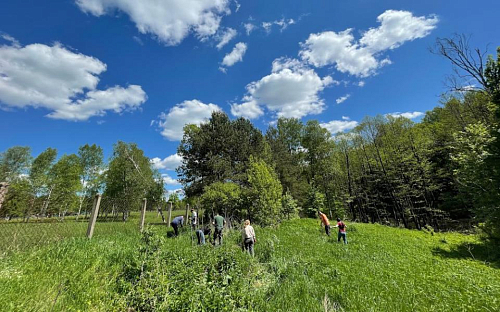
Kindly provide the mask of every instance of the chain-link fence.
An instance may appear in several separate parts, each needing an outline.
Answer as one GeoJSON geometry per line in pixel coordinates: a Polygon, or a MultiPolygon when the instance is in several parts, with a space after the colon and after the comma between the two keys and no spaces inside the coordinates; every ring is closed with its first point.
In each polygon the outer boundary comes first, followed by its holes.
{"type": "MultiPolygon", "coordinates": [[[[165,227],[165,234],[168,230],[169,221],[177,216],[189,213],[185,207],[180,208],[168,203],[149,203],[144,199],[138,199],[131,202],[115,198],[98,195],[96,197],[83,199],[73,211],[61,211],[48,213],[24,214],[12,214],[4,215],[0,220],[0,254],[15,251],[26,251],[66,239],[118,235],[136,235],[140,233],[141,228],[150,225],[161,227],[165,227]]],[[[43,211],[41,208],[35,211],[43,211]]]]}

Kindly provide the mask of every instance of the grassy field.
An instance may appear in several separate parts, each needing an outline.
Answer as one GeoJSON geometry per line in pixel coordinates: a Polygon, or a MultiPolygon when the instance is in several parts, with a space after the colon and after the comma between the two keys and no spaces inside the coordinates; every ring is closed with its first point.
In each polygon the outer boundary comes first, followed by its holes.
{"type": "MultiPolygon", "coordinates": [[[[0,221],[0,253],[7,251],[15,251],[28,250],[65,239],[70,238],[82,238],[86,236],[89,219],[81,217],[77,222],[74,216],[70,216],[61,221],[57,218],[45,218],[40,220],[33,218],[27,223],[22,222],[22,220],[5,221],[5,220],[0,221]]],[[[107,236],[120,233],[125,234],[133,234],[138,232],[139,226],[140,212],[131,212],[127,222],[120,221],[122,217],[120,214],[114,221],[111,217],[107,218],[98,218],[94,231],[94,236],[107,236]]],[[[162,219],[154,212],[146,212],[145,224],[162,224],[162,219]]],[[[172,213],[172,218],[176,216],[185,214],[185,210],[174,210],[172,213]]],[[[164,212],[166,219],[168,212],[164,212]]]]}
{"type": "Polygon", "coordinates": [[[475,236],[452,233],[432,233],[365,224],[348,224],[349,245],[338,244],[335,237],[327,237],[321,230],[317,220],[303,219],[285,222],[277,228],[257,229],[256,257],[252,258],[241,252],[239,232],[227,232],[223,247],[194,246],[190,232],[186,228],[179,238],[170,238],[164,225],[151,225],[142,237],[137,231],[96,236],[90,241],[82,237],[72,237],[29,252],[12,253],[0,259],[0,308],[7,311],[185,311],[498,311],[500,304],[500,272],[497,262],[490,262],[488,251],[480,244],[475,236]]]}

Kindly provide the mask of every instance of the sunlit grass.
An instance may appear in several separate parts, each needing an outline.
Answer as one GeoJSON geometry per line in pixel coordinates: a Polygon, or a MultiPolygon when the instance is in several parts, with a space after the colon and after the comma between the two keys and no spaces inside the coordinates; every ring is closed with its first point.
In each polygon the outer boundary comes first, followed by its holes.
{"type": "Polygon", "coordinates": [[[167,238],[167,228],[160,225],[151,226],[149,243],[145,244],[138,232],[98,235],[90,241],[85,238],[70,238],[32,252],[21,252],[5,256],[0,262],[0,306],[7,311],[51,310],[58,311],[101,311],[134,309],[138,311],[156,310],[193,311],[334,311],[496,311],[500,305],[500,272],[495,262],[490,263],[476,236],[453,233],[431,233],[366,224],[348,224],[349,245],[336,243],[336,235],[326,236],[315,220],[304,219],[285,222],[277,228],[257,229],[256,259],[241,252],[239,232],[228,233],[223,247],[196,246],[194,234],[186,227],[179,238],[167,238]]]}

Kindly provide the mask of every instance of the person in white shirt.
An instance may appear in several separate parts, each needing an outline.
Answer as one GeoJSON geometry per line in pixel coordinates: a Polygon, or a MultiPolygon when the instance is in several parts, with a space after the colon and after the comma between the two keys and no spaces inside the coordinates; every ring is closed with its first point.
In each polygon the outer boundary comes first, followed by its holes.
{"type": "Polygon", "coordinates": [[[255,233],[254,228],[250,225],[250,221],[245,219],[244,223],[244,227],[242,231],[243,246],[246,251],[253,257],[254,255],[254,243],[256,243],[255,233]]]}
{"type": "Polygon", "coordinates": [[[194,231],[196,229],[197,221],[197,214],[195,210],[193,209],[191,209],[191,225],[194,231]]]}

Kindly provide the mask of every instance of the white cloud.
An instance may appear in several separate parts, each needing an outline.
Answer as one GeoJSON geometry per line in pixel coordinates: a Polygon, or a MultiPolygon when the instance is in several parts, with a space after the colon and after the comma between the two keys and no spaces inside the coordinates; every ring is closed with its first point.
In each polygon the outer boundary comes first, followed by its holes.
{"type": "Polygon", "coordinates": [[[182,164],[182,157],[177,154],[173,154],[163,159],[163,160],[157,157],[151,159],[150,161],[152,165],[155,169],[174,170],[182,164]]]}
{"type": "Polygon", "coordinates": [[[216,46],[216,48],[220,50],[220,49],[228,43],[237,35],[237,31],[234,29],[230,28],[226,28],[226,29],[217,35],[216,38],[219,42],[216,46]]]}
{"type": "Polygon", "coordinates": [[[220,107],[214,104],[205,104],[195,99],[194,100],[186,101],[176,105],[169,110],[168,114],[163,113],[159,116],[160,120],[158,122],[160,128],[162,128],[161,134],[168,139],[174,141],[181,140],[183,135],[183,127],[187,124],[194,124],[198,125],[208,119],[211,115],[213,111],[221,111],[220,107]]]}
{"type": "Polygon", "coordinates": [[[365,81],[359,81],[357,85],[360,87],[364,87],[365,85],[365,81]]]}
{"type": "Polygon", "coordinates": [[[398,118],[398,117],[402,117],[410,119],[414,119],[424,115],[424,113],[422,112],[415,111],[413,112],[406,112],[402,113],[400,112],[396,112],[388,114],[387,115],[398,118]]]}
{"type": "Polygon", "coordinates": [[[126,13],[135,24],[140,33],[145,34],[151,34],[160,41],[168,45],[177,45],[186,37],[193,32],[198,38],[203,39],[215,34],[219,27],[222,16],[226,14],[230,14],[229,6],[230,0],[139,0],[76,0],[76,3],[82,11],[98,17],[107,14],[112,14],[116,10],[126,13]]]}
{"type": "Polygon", "coordinates": [[[20,44],[18,40],[17,40],[13,37],[9,35],[4,33],[0,33],[0,37],[5,40],[11,43],[12,46],[16,47],[20,47],[20,44]]]}
{"type": "Polygon", "coordinates": [[[243,25],[246,31],[246,34],[248,35],[252,34],[250,33],[258,27],[251,23],[246,23],[244,24],[243,25]]]}
{"type": "Polygon", "coordinates": [[[47,116],[51,118],[79,121],[88,119],[93,116],[103,116],[109,110],[119,113],[124,111],[136,109],[146,101],[147,97],[140,85],[130,85],[126,87],[115,86],[102,91],[96,89],[99,80],[98,76],[106,70],[106,64],[93,57],[71,51],[59,44],[51,46],[40,44],[33,44],[22,47],[15,44],[0,46],[0,101],[5,105],[16,108],[33,107],[41,107],[51,111],[47,116]]]}
{"type": "Polygon", "coordinates": [[[320,126],[326,129],[333,135],[339,132],[343,132],[347,130],[350,130],[354,128],[358,125],[358,121],[342,120],[332,120],[332,121],[325,123],[321,123],[320,126]]]}
{"type": "Polygon", "coordinates": [[[316,34],[310,34],[309,38],[301,45],[302,49],[299,54],[303,60],[317,67],[329,65],[334,65],[338,71],[361,77],[365,77],[376,74],[377,70],[383,66],[391,63],[388,58],[380,60],[380,54],[384,51],[397,48],[405,42],[410,41],[427,36],[436,26],[438,19],[435,15],[427,17],[415,17],[411,12],[388,10],[378,16],[377,20],[381,25],[376,28],[371,28],[363,34],[358,42],[352,34],[352,28],[339,32],[328,31],[316,34]]]}
{"type": "Polygon", "coordinates": [[[263,22],[262,25],[265,31],[269,33],[272,29],[272,26],[275,25],[279,27],[281,32],[282,31],[285,30],[287,27],[291,25],[296,23],[297,22],[293,19],[286,19],[282,18],[281,20],[277,20],[269,22],[263,22]]]}
{"type": "Polygon", "coordinates": [[[247,48],[247,44],[242,42],[238,42],[235,46],[231,52],[225,55],[221,64],[227,67],[233,66],[236,63],[242,61],[243,57],[246,52],[247,48]]]}
{"type": "Polygon", "coordinates": [[[341,116],[342,120],[350,120],[350,117],[346,116],[342,116],[342,118],[341,116]]]}
{"type": "Polygon", "coordinates": [[[337,99],[336,98],[336,103],[339,104],[340,104],[347,100],[350,96],[350,94],[347,94],[343,96],[337,99]]]}
{"type": "Polygon", "coordinates": [[[324,100],[319,97],[319,94],[324,88],[333,83],[333,79],[329,75],[321,79],[315,71],[305,66],[299,61],[295,59],[280,58],[273,62],[272,73],[246,86],[247,94],[243,99],[244,103],[232,105],[231,112],[237,116],[243,116],[255,118],[262,114],[261,106],[266,106],[269,110],[277,113],[278,117],[292,117],[299,118],[311,114],[320,114],[324,109],[324,100]],[[246,111],[252,111],[253,113],[242,114],[246,111]]]}
{"type": "Polygon", "coordinates": [[[242,117],[244,117],[248,119],[254,119],[259,117],[264,114],[263,110],[261,109],[256,101],[252,99],[249,99],[249,101],[241,104],[235,104],[231,105],[231,112],[233,116],[242,117]]]}
{"type": "Polygon", "coordinates": [[[180,184],[178,180],[171,177],[167,174],[163,174],[161,175],[163,180],[164,184],[169,185],[178,185],[180,184]]]}
{"type": "Polygon", "coordinates": [[[272,22],[264,22],[263,21],[262,26],[266,32],[270,32],[271,28],[273,24],[272,22]]]}

